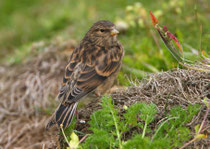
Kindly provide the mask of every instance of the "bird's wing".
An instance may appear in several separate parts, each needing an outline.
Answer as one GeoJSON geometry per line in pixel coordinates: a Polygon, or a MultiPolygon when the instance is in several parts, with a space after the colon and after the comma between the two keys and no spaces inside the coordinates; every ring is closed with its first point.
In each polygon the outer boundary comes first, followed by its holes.
{"type": "MultiPolygon", "coordinates": [[[[97,53],[95,56],[95,60],[92,59],[94,59],[91,55],[91,62],[88,62],[88,56],[86,62],[87,63],[80,62],[76,64],[69,64],[67,68],[65,77],[66,79],[69,75],[70,77],[70,88],[65,94],[65,96],[63,102],[65,104],[75,102],[79,100],[86,95],[94,90],[100,85],[109,77],[115,72],[119,70],[121,64],[121,60],[122,56],[119,56],[118,52],[119,50],[115,53],[112,53],[116,50],[110,50],[110,52],[104,53],[96,57],[97,53]],[[73,68],[73,65],[75,65],[73,70],[70,68],[73,68]]],[[[118,48],[120,47],[116,47],[114,48],[118,48]]]]}
{"type": "Polygon", "coordinates": [[[65,76],[64,74],[62,86],[60,90],[60,92],[58,96],[59,100],[63,95],[65,99],[66,94],[70,88],[69,89],[69,84],[71,84],[72,76],[74,70],[76,65],[77,65],[78,62],[74,61],[70,61],[68,65],[66,66],[65,71],[65,76]]]}
{"type": "Polygon", "coordinates": [[[74,73],[73,72],[75,71],[76,67],[77,66],[79,62],[80,50],[81,49],[77,48],[75,49],[74,50],[70,58],[70,60],[68,64],[65,69],[65,73],[63,79],[62,86],[59,93],[58,98],[61,99],[62,97],[62,101],[64,101],[70,89],[70,85],[72,84],[72,80],[75,80],[72,78],[74,73]]]}

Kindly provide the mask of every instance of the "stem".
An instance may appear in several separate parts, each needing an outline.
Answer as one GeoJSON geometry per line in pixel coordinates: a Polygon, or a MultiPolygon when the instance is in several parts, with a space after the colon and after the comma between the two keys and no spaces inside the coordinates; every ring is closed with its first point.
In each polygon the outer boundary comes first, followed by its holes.
{"type": "Polygon", "coordinates": [[[180,148],[181,149],[183,149],[193,142],[196,141],[196,138],[193,139],[185,144],[183,144],[185,145],[180,148]]]}
{"type": "Polygon", "coordinates": [[[142,136],[142,140],[144,138],[147,126],[148,116],[147,114],[147,116],[144,127],[142,136]]]}
{"type": "Polygon", "coordinates": [[[93,116],[96,124],[99,130],[99,126],[95,116],[95,112],[93,115],[93,116]]]}
{"type": "Polygon", "coordinates": [[[209,107],[210,103],[209,101],[206,112],[204,116],[204,118],[201,124],[200,128],[198,132],[198,134],[200,134],[203,128],[207,118],[210,108],[209,107]]]}
{"type": "Polygon", "coordinates": [[[77,134],[85,135],[87,134],[80,131],[74,130],[72,131],[77,134]]]}
{"type": "Polygon", "coordinates": [[[194,65],[189,66],[191,65],[184,63],[180,62],[178,63],[186,68],[199,71],[210,72],[210,70],[206,69],[208,68],[203,68],[198,65],[198,68],[197,66],[196,68],[197,65],[193,66],[194,65]]]}
{"type": "Polygon", "coordinates": [[[170,120],[178,118],[176,117],[172,117],[168,119],[163,122],[157,130],[152,138],[152,142],[156,136],[164,124],[170,120]]]}
{"type": "Polygon", "coordinates": [[[61,123],[60,127],[62,131],[62,133],[64,137],[66,142],[70,148],[71,148],[69,143],[67,139],[63,129],[63,125],[61,123]]]}
{"type": "Polygon", "coordinates": [[[119,139],[119,148],[122,149],[122,147],[120,135],[117,123],[116,119],[113,112],[111,108],[109,107],[113,118],[116,130],[118,141],[119,139]]]}

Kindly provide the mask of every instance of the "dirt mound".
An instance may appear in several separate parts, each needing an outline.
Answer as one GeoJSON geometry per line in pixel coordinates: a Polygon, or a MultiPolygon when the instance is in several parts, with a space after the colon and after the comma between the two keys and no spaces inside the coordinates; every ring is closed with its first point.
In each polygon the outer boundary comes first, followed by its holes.
{"type": "MultiPolygon", "coordinates": [[[[134,104],[138,102],[143,102],[156,104],[158,109],[158,113],[156,118],[151,127],[155,129],[161,121],[163,121],[165,117],[165,114],[169,112],[172,107],[176,106],[180,106],[186,109],[189,104],[201,104],[202,106],[200,111],[192,120],[192,121],[186,125],[191,129],[191,132],[194,132],[194,129],[197,124],[201,124],[205,114],[206,110],[206,106],[201,101],[206,97],[210,98],[210,73],[200,72],[201,71],[189,70],[176,69],[166,72],[164,72],[151,74],[144,79],[140,82],[135,82],[132,86],[125,89],[121,89],[111,94],[112,99],[114,100],[115,106],[119,108],[119,114],[124,113],[124,105],[129,106],[134,104]]],[[[196,148],[202,148],[207,149],[210,145],[209,138],[210,134],[208,129],[210,122],[210,116],[208,113],[206,132],[208,136],[208,139],[202,140],[188,146],[189,149],[196,148]]],[[[87,121],[89,120],[91,113],[100,108],[99,104],[95,104],[91,103],[84,108],[80,110],[80,117],[87,121]]],[[[76,130],[79,130],[85,133],[91,133],[87,129],[89,125],[87,124],[77,124],[76,130]]],[[[123,138],[125,140],[130,139],[133,133],[134,132],[130,132],[124,135],[123,138]]]]}
{"type": "MultiPolygon", "coordinates": [[[[31,52],[32,56],[26,59],[26,61],[21,64],[13,65],[5,65],[0,67],[0,135],[0,148],[8,149],[17,147],[22,148],[56,148],[56,131],[50,132],[46,132],[44,129],[50,115],[57,105],[57,94],[60,87],[64,69],[68,61],[69,56],[75,46],[75,42],[71,41],[54,41],[50,44],[41,43],[33,44],[31,52]]],[[[210,74],[197,71],[176,69],[169,72],[156,73],[149,76],[141,82],[137,82],[136,85],[125,90],[120,90],[112,93],[112,97],[115,101],[116,106],[121,107],[119,112],[123,112],[123,104],[128,106],[141,101],[157,104],[159,113],[159,120],[161,116],[166,103],[168,104],[167,109],[169,109],[175,105],[180,105],[184,107],[191,103],[200,103],[203,98],[210,95],[210,74]]],[[[97,103],[87,105],[84,109],[79,109],[79,117],[87,122],[91,113],[100,108],[99,103],[97,103]]],[[[206,109],[203,105],[202,110],[192,122],[191,125],[192,129],[197,124],[201,122],[206,109]]],[[[85,124],[78,123],[76,129],[85,133],[89,132],[87,123],[85,124]]],[[[206,145],[210,145],[204,141],[202,143],[206,145]]]]}

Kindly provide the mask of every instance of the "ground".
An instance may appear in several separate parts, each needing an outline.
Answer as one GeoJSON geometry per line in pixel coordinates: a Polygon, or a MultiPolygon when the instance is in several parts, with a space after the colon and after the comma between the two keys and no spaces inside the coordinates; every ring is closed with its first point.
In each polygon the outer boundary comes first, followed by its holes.
{"type": "MultiPolygon", "coordinates": [[[[4,148],[12,148],[16,147],[25,148],[39,148],[43,147],[48,148],[55,148],[60,142],[56,140],[59,136],[56,130],[45,132],[45,126],[48,119],[55,108],[59,104],[56,98],[62,77],[64,68],[68,58],[65,53],[69,53],[70,54],[75,45],[75,41],[62,41],[61,43],[45,45],[44,43],[36,43],[33,47],[34,51],[33,56],[29,58],[22,64],[13,66],[2,66],[0,70],[1,90],[0,95],[3,99],[0,101],[1,109],[1,115],[0,113],[1,123],[0,125],[1,129],[0,146],[4,148]],[[44,53],[37,52],[37,49],[41,48],[45,47],[44,53]]],[[[119,86],[114,86],[109,93],[114,101],[115,106],[119,108],[119,114],[124,112],[123,106],[130,106],[138,102],[155,103],[158,108],[158,115],[153,123],[151,124],[153,129],[164,117],[166,112],[175,106],[180,105],[185,108],[190,104],[198,104],[202,105],[201,110],[189,124],[188,126],[193,132],[194,126],[201,123],[206,107],[201,101],[205,96],[209,97],[210,83],[210,77],[209,73],[191,70],[174,69],[170,71],[151,74],[141,81],[136,80],[130,87],[122,88],[119,86]]],[[[88,123],[91,113],[101,108],[100,99],[98,99],[97,102],[91,103],[82,108],[79,109],[79,119],[85,121],[85,123],[77,122],[75,130],[86,134],[92,132],[88,129],[89,125],[88,123]]],[[[196,143],[189,147],[198,146],[205,148],[210,145],[207,139],[196,143]]],[[[134,131],[138,130],[134,128],[123,136],[124,140],[129,139],[134,131]]],[[[78,135],[81,138],[85,135],[78,135]]],[[[207,125],[209,122],[209,117],[208,119],[207,125]]]]}

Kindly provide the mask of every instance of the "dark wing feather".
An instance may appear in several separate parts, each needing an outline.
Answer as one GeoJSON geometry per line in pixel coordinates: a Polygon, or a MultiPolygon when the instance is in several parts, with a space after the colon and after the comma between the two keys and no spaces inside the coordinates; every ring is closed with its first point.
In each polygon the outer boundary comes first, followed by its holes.
{"type": "Polygon", "coordinates": [[[60,92],[58,96],[59,100],[63,95],[65,100],[66,97],[65,96],[69,89],[69,85],[67,84],[69,84],[71,80],[72,74],[78,62],[74,57],[76,57],[77,54],[73,53],[70,59],[70,61],[68,65],[66,66],[65,71],[65,76],[64,74],[62,86],[60,90],[60,92]]]}
{"type": "Polygon", "coordinates": [[[75,102],[82,98],[83,97],[97,88],[103,81],[107,79],[107,77],[104,77],[97,74],[95,74],[95,75],[86,81],[79,81],[77,82],[72,90],[69,95],[66,102],[69,103],[75,102]]]}

